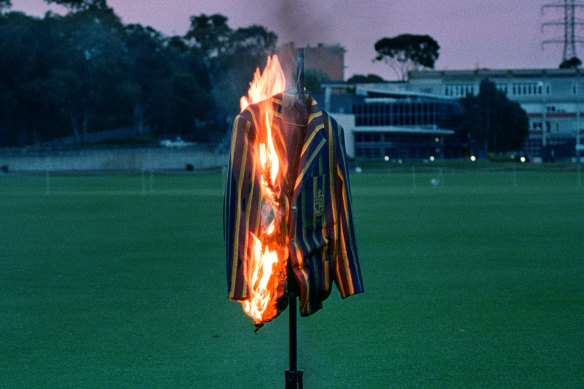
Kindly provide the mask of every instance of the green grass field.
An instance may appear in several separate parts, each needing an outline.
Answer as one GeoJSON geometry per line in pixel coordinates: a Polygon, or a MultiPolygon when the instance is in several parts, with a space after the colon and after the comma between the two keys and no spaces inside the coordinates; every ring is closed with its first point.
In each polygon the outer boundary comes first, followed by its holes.
{"type": "MultiPolygon", "coordinates": [[[[584,184],[578,171],[559,172],[543,168],[465,170],[446,166],[442,170],[419,167],[385,171],[378,169],[352,175],[354,215],[366,293],[341,300],[336,289],[317,314],[299,320],[299,367],[305,371],[305,388],[584,388],[584,184]],[[438,186],[430,185],[433,178],[441,180],[438,186]]],[[[222,235],[222,175],[216,172],[186,174],[67,176],[0,176],[0,388],[284,388],[284,371],[288,365],[288,320],[286,312],[254,335],[252,321],[243,314],[240,304],[227,300],[222,235]]]]}

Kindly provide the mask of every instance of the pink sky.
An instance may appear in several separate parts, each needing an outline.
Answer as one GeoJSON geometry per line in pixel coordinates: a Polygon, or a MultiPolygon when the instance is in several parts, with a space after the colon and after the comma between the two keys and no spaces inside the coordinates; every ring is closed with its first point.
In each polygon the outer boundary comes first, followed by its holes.
{"type": "MultiPolygon", "coordinates": [[[[562,30],[550,28],[542,35],[541,22],[561,19],[562,12],[550,10],[542,17],[540,8],[546,1],[504,0],[275,0],[270,1],[258,0],[107,0],[109,4],[125,23],[138,23],[151,26],[167,35],[175,34],[182,35],[189,29],[191,15],[221,13],[228,17],[228,23],[233,28],[259,24],[278,34],[280,43],[295,41],[297,45],[340,44],[347,48],[345,78],[355,74],[374,73],[388,79],[396,78],[390,68],[382,63],[371,63],[376,53],[372,47],[378,39],[404,33],[429,34],[441,45],[440,55],[435,69],[519,68],[557,67],[561,61],[562,47],[548,45],[542,50],[540,41],[564,36],[562,30]]],[[[19,10],[31,15],[42,16],[48,9],[62,13],[64,8],[57,6],[50,7],[42,0],[12,0],[12,10],[19,10]]],[[[584,48],[577,47],[578,56],[583,57],[584,48]]]]}

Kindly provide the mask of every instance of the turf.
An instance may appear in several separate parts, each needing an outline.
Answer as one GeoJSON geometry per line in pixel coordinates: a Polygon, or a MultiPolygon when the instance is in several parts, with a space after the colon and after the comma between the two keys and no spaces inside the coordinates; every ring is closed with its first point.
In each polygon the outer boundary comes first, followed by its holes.
{"type": "MultiPolygon", "coordinates": [[[[362,174],[351,174],[353,206],[366,293],[342,301],[335,290],[319,313],[299,320],[299,367],[304,370],[306,388],[410,388],[414,387],[573,388],[584,387],[584,185],[578,171],[488,169],[474,170],[445,167],[439,169],[406,167],[389,171],[365,169],[362,174]]],[[[288,360],[288,321],[286,312],[254,335],[252,322],[244,315],[239,304],[227,300],[222,235],[222,178],[219,172],[185,174],[66,176],[0,176],[0,388],[129,388],[266,388],[283,387],[288,360]]]]}

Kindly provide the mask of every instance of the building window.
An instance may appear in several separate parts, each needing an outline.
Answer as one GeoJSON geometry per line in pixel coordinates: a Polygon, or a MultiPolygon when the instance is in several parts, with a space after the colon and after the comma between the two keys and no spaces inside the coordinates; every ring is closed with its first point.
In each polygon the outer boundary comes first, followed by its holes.
{"type": "MultiPolygon", "coordinates": [[[[512,91],[513,95],[518,96],[526,96],[543,95],[543,84],[540,82],[531,82],[525,83],[512,83],[512,91]]],[[[547,86],[548,90],[549,95],[549,86],[547,86]]]]}
{"type": "Polygon", "coordinates": [[[475,95],[476,93],[475,83],[449,83],[444,85],[444,93],[446,96],[459,97],[465,97],[469,94],[475,95]]]}
{"type": "Polygon", "coordinates": [[[543,123],[540,121],[533,121],[531,126],[532,130],[542,130],[543,123]]]}

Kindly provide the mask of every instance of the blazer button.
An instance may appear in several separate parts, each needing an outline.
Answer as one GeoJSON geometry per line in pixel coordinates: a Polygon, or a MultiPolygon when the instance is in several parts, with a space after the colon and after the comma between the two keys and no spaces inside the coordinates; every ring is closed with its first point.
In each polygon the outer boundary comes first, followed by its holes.
{"type": "Polygon", "coordinates": [[[294,244],[295,243],[295,239],[293,238],[291,238],[290,241],[291,244],[294,244]]]}

